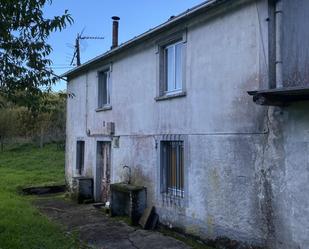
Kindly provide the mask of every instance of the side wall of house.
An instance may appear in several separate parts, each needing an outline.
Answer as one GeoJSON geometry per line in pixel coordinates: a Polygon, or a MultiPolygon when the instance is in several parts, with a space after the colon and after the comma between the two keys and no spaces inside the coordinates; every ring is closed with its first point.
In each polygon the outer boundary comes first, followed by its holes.
{"type": "Polygon", "coordinates": [[[68,101],[66,169],[68,182],[75,175],[76,141],[80,139],[85,141],[85,176],[95,176],[96,168],[96,142],[113,139],[103,132],[107,122],[115,122],[115,137],[119,137],[119,148],[112,147],[112,182],[122,181],[123,165],[131,166],[133,183],[147,186],[148,204],[156,207],[162,222],[168,225],[181,227],[190,233],[209,238],[225,236],[258,244],[263,244],[267,238],[267,222],[265,218],[265,189],[261,188],[261,179],[263,179],[262,160],[264,145],[267,140],[267,129],[265,125],[266,109],[254,104],[245,91],[264,87],[267,82],[265,78],[267,63],[267,23],[268,9],[266,3],[241,0],[232,3],[219,11],[213,11],[180,26],[180,30],[186,30],[186,96],[162,101],[155,101],[158,81],[158,55],[157,41],[174,31],[169,31],[116,57],[76,78],[72,79],[68,85],[68,91],[73,92],[76,96],[68,101]],[[185,200],[163,197],[160,192],[160,152],[160,142],[165,134],[181,135],[185,143],[185,200]],[[111,100],[112,110],[97,112],[97,70],[108,65],[111,66],[111,100]]]}
{"type": "Polygon", "coordinates": [[[304,249],[308,248],[309,242],[308,238],[309,230],[309,222],[308,218],[309,212],[308,208],[309,204],[309,187],[308,183],[309,175],[309,162],[308,158],[309,146],[308,126],[309,128],[308,103],[298,103],[285,108],[277,107],[268,107],[268,125],[269,131],[263,153],[263,161],[261,165],[261,169],[260,186],[262,189],[261,193],[264,193],[262,197],[261,207],[267,230],[267,243],[269,248],[280,249],[304,249]]]}
{"type": "Polygon", "coordinates": [[[308,103],[299,103],[284,109],[285,124],[283,126],[285,141],[284,145],[285,157],[284,167],[285,171],[283,174],[286,180],[285,184],[281,186],[282,190],[283,195],[284,193],[285,205],[282,205],[282,213],[286,215],[282,218],[288,220],[288,229],[287,233],[283,234],[280,238],[284,243],[288,245],[289,237],[293,244],[289,247],[285,248],[308,248],[309,244],[309,172],[309,126],[308,103]]]}
{"type": "MultiPolygon", "coordinates": [[[[269,244],[272,248],[289,249],[308,248],[309,244],[309,208],[309,162],[308,158],[309,148],[309,127],[308,102],[304,102],[281,108],[277,107],[269,107],[268,116],[268,124],[270,131],[264,155],[264,163],[262,167],[264,172],[263,183],[265,193],[269,193],[265,197],[264,208],[267,219],[268,235],[269,244]]],[[[308,27],[309,19],[309,2],[305,0],[283,0],[283,38],[282,42],[283,50],[283,71],[284,87],[308,86],[309,82],[309,31],[308,27]]]]}
{"type": "MultiPolygon", "coordinates": [[[[67,98],[67,110],[66,133],[66,181],[71,185],[73,176],[76,176],[76,140],[87,140],[86,132],[86,125],[85,121],[86,113],[86,75],[82,75],[76,78],[72,82],[68,83],[67,88],[68,93],[73,93],[74,97],[67,98]]],[[[86,142],[85,149],[88,151],[87,141],[86,142]]],[[[85,168],[89,168],[87,164],[85,168]]]]}

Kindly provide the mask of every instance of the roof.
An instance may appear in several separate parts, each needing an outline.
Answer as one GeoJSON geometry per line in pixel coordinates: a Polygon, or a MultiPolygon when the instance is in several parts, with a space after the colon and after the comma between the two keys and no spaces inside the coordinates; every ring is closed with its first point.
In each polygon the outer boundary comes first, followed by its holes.
{"type": "Polygon", "coordinates": [[[86,70],[93,65],[105,60],[106,59],[111,56],[119,53],[155,35],[170,28],[191,18],[201,13],[206,10],[210,9],[220,4],[232,0],[208,0],[172,18],[158,26],[145,32],[122,44],[117,47],[106,52],[98,56],[67,72],[60,76],[62,77],[66,77],[74,75],[86,70]]]}

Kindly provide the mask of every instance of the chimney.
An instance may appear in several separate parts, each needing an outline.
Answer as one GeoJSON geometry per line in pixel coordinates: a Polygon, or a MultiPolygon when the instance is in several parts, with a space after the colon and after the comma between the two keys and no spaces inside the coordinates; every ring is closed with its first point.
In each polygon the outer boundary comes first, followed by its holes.
{"type": "Polygon", "coordinates": [[[113,49],[117,47],[118,47],[118,32],[119,22],[120,18],[116,16],[114,16],[112,17],[113,23],[113,29],[112,40],[112,44],[111,49],[113,49]]]}

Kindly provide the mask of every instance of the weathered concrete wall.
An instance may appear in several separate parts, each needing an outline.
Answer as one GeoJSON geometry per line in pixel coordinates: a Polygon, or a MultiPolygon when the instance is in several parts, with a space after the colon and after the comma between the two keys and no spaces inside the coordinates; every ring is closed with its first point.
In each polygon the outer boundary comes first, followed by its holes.
{"type": "Polygon", "coordinates": [[[309,202],[308,181],[309,177],[308,146],[309,137],[308,136],[309,118],[306,103],[301,103],[285,108],[269,108],[269,127],[270,131],[265,149],[263,168],[265,175],[263,182],[264,190],[264,207],[267,226],[267,239],[268,243],[271,248],[294,249],[303,249],[308,248],[309,242],[309,215],[309,202]]]}
{"type": "MultiPolygon", "coordinates": [[[[265,218],[267,239],[268,244],[271,248],[290,249],[309,248],[309,228],[308,209],[309,205],[308,178],[309,173],[308,150],[308,133],[309,121],[306,109],[306,102],[289,107],[283,108],[270,107],[268,111],[268,120],[267,124],[269,131],[266,141],[263,156],[263,161],[261,173],[262,185],[262,198],[261,207],[265,218]]],[[[285,87],[298,86],[308,86],[309,78],[309,48],[308,44],[309,38],[309,29],[307,28],[309,21],[309,2],[305,0],[283,0],[283,51],[283,78],[285,87]]]]}
{"type": "MultiPolygon", "coordinates": [[[[301,220],[301,214],[308,214],[308,204],[300,199],[306,197],[298,192],[300,186],[294,182],[298,176],[304,185],[308,175],[308,163],[306,158],[304,142],[299,142],[290,131],[299,128],[300,139],[309,118],[300,118],[298,108],[285,110],[269,109],[255,105],[245,91],[267,87],[269,83],[267,72],[268,64],[268,10],[267,1],[242,1],[235,1],[226,7],[211,12],[180,25],[179,30],[187,29],[186,54],[186,96],[158,102],[154,100],[157,92],[157,78],[158,58],[156,41],[177,29],[164,33],[109,60],[79,77],[72,79],[68,85],[68,90],[77,96],[68,101],[66,171],[68,182],[75,174],[76,140],[81,139],[85,141],[85,176],[94,176],[96,171],[96,142],[104,140],[109,141],[113,138],[104,133],[104,126],[108,122],[114,122],[116,127],[115,136],[119,137],[119,148],[112,148],[112,182],[122,181],[123,165],[131,166],[133,183],[146,186],[148,193],[148,205],[156,206],[162,222],[171,226],[178,226],[193,234],[209,238],[225,236],[264,245],[267,241],[272,248],[307,249],[308,238],[299,231],[308,229],[308,220],[301,220]],[[160,194],[159,153],[160,140],[164,134],[181,134],[185,141],[185,200],[166,199],[160,194]],[[112,87],[111,102],[112,110],[97,112],[97,70],[110,65],[112,69],[111,77],[112,87]],[[306,174],[298,175],[302,173],[301,165],[298,160],[306,165],[306,174]],[[302,126],[298,127],[296,119],[301,120],[302,126]],[[304,154],[298,151],[299,146],[304,154]]],[[[306,109],[301,109],[303,116],[306,109]]],[[[307,187],[301,186],[305,192],[307,187]]]]}
{"type": "MultiPolygon", "coordinates": [[[[86,79],[85,74],[77,78],[67,86],[67,91],[75,94],[75,98],[67,98],[67,111],[66,134],[66,179],[68,183],[72,183],[72,176],[77,175],[75,174],[76,156],[76,142],[78,138],[86,138],[85,117],[86,109],[85,111],[86,103],[86,86],[84,83],[86,79]]],[[[86,144],[86,150],[88,147],[86,144]]]]}
{"type": "Polygon", "coordinates": [[[237,135],[211,136],[193,136],[189,137],[189,161],[192,163],[188,165],[189,193],[188,201],[185,206],[184,210],[178,210],[173,203],[166,202],[161,205],[161,209],[166,209],[163,213],[162,218],[173,225],[180,226],[183,222],[187,232],[202,236],[206,236],[214,238],[220,235],[224,235],[241,240],[247,240],[259,243],[263,238],[263,224],[257,198],[258,194],[258,179],[255,174],[256,170],[257,155],[259,154],[259,149],[255,144],[260,144],[261,140],[260,136],[244,135],[237,135]]]}
{"type": "Polygon", "coordinates": [[[303,103],[299,104],[296,104],[285,110],[287,117],[287,121],[284,126],[285,146],[285,191],[284,189],[285,195],[286,205],[283,206],[284,210],[283,211],[286,216],[281,218],[288,219],[289,227],[289,233],[290,237],[284,237],[286,243],[289,238],[290,238],[293,243],[295,248],[309,248],[309,167],[309,126],[308,103],[303,103]]]}

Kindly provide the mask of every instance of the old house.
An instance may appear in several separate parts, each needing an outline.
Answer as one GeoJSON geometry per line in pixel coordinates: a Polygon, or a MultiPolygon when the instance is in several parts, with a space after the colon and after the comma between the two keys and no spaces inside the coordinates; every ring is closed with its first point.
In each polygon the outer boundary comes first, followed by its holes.
{"type": "Polygon", "coordinates": [[[162,223],[183,229],[187,232],[206,238],[225,236],[238,240],[275,249],[309,249],[309,121],[308,105],[309,95],[309,0],[209,0],[118,46],[117,35],[118,19],[114,19],[114,36],[112,49],[64,74],[68,80],[67,90],[76,96],[67,101],[66,179],[72,187],[72,178],[81,176],[93,178],[95,200],[108,201],[108,187],[110,183],[122,182],[124,166],[130,167],[132,184],[147,186],[147,204],[155,206],[162,223]]]}

